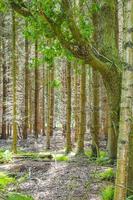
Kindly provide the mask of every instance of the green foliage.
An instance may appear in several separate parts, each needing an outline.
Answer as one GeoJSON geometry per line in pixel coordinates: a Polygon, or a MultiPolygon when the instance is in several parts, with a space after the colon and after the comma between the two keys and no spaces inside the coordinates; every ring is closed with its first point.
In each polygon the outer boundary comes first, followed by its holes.
{"type": "Polygon", "coordinates": [[[65,161],[65,162],[69,161],[69,157],[65,155],[61,154],[57,154],[59,155],[55,155],[54,159],[57,161],[65,161]]]}
{"type": "Polygon", "coordinates": [[[34,199],[30,196],[18,193],[13,192],[8,194],[7,200],[32,200],[34,199]]]}
{"type": "Polygon", "coordinates": [[[102,165],[110,164],[110,161],[107,155],[107,152],[103,151],[100,151],[100,157],[97,158],[96,163],[102,165]]]}
{"type": "Polygon", "coordinates": [[[58,89],[61,87],[61,81],[59,80],[54,80],[50,83],[50,87],[58,89]]]}
{"type": "Polygon", "coordinates": [[[7,7],[6,2],[3,0],[1,0],[0,3],[0,12],[6,12],[8,8],[7,7]]]}
{"type": "Polygon", "coordinates": [[[107,169],[103,172],[98,174],[98,177],[103,180],[109,180],[107,181],[114,180],[115,174],[113,168],[109,168],[107,169]]]}
{"type": "Polygon", "coordinates": [[[91,157],[91,150],[89,149],[90,150],[85,150],[85,154],[86,156],[91,157]]]}
{"type": "Polygon", "coordinates": [[[103,200],[113,200],[114,194],[114,187],[112,186],[108,186],[104,188],[101,193],[102,199],[103,200]]]}
{"type": "Polygon", "coordinates": [[[11,151],[7,150],[3,153],[3,158],[4,162],[8,162],[12,161],[13,157],[13,155],[11,151]]]}
{"type": "Polygon", "coordinates": [[[126,200],[133,200],[133,195],[132,195],[128,197],[127,198],[126,200]]]}
{"type": "Polygon", "coordinates": [[[4,151],[6,150],[0,149],[0,163],[7,163],[11,161],[12,161],[12,156],[13,156],[12,152],[11,152],[8,150],[4,151]]]}
{"type": "Polygon", "coordinates": [[[6,173],[0,172],[0,190],[6,188],[4,187],[8,187],[6,186],[12,183],[15,183],[15,179],[11,177],[9,177],[6,173]]]}

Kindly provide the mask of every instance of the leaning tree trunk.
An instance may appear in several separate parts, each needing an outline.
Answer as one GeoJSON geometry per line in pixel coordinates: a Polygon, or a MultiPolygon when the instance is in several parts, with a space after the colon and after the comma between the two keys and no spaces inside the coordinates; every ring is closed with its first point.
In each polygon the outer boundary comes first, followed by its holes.
{"type": "Polygon", "coordinates": [[[133,41],[133,32],[132,28],[133,20],[133,0],[127,0],[129,1],[125,1],[124,16],[124,35],[125,33],[124,40],[125,38],[124,45],[124,59],[125,67],[123,72],[122,81],[122,86],[121,105],[120,120],[119,137],[118,141],[117,172],[115,187],[115,195],[114,200],[125,200],[127,195],[127,188],[130,192],[129,193],[133,194],[133,156],[132,158],[133,152],[133,130],[132,121],[133,113],[132,115],[133,105],[133,55],[133,51],[132,47],[133,41]]]}

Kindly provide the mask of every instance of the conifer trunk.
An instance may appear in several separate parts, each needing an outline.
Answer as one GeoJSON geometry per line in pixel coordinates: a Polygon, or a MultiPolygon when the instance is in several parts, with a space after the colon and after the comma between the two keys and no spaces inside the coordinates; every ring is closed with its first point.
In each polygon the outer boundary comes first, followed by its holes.
{"type": "Polygon", "coordinates": [[[29,71],[28,66],[29,68],[28,64],[29,60],[29,46],[27,38],[25,38],[25,109],[24,124],[23,135],[23,139],[27,139],[28,129],[28,120],[29,122],[28,117],[29,119],[28,115],[29,117],[28,109],[29,111],[28,106],[28,98],[29,94],[28,96],[29,90],[29,71]]]}
{"type": "Polygon", "coordinates": [[[84,155],[84,137],[86,129],[86,68],[85,64],[83,64],[81,70],[81,74],[80,89],[80,127],[78,139],[77,150],[77,154],[81,154],[83,153],[84,155]]]}
{"type": "Polygon", "coordinates": [[[46,117],[45,112],[45,102],[46,104],[45,99],[45,90],[46,86],[45,88],[46,81],[45,80],[46,76],[45,71],[45,65],[43,65],[43,89],[42,102],[42,113],[43,117],[42,115],[42,120],[43,128],[42,126],[43,131],[42,129],[43,133],[43,137],[45,134],[45,115],[46,117]]]}
{"type": "Polygon", "coordinates": [[[36,39],[35,44],[35,119],[34,132],[36,140],[38,138],[39,130],[39,76],[38,61],[38,42],[36,39]]]}
{"type": "Polygon", "coordinates": [[[93,105],[92,122],[92,127],[93,125],[92,132],[92,143],[91,147],[92,151],[92,156],[94,157],[98,157],[99,155],[99,132],[100,124],[99,126],[100,121],[99,116],[99,77],[100,79],[99,74],[97,71],[93,70],[93,105]]]}
{"type": "Polygon", "coordinates": [[[16,120],[17,110],[16,103],[17,105],[16,92],[16,85],[17,87],[16,78],[17,67],[16,54],[16,26],[15,13],[13,9],[12,11],[12,65],[13,63],[12,69],[13,85],[13,152],[16,153],[17,153],[17,124],[16,120]]]}
{"type": "Polygon", "coordinates": [[[66,90],[67,94],[66,96],[67,98],[67,105],[66,112],[67,110],[66,117],[66,153],[67,153],[71,152],[72,148],[71,143],[71,64],[72,63],[68,62],[65,64],[67,65],[66,76],[67,92],[66,90]]]}
{"type": "MultiPolygon", "coordinates": [[[[3,76],[3,92],[2,107],[2,133],[1,137],[2,139],[6,139],[6,105],[7,91],[7,87],[6,82],[7,84],[6,78],[7,68],[6,64],[5,49],[4,32],[2,35],[2,59],[3,63],[2,61],[3,76]]],[[[3,16],[2,25],[3,30],[5,27],[4,21],[4,17],[3,16]]]]}

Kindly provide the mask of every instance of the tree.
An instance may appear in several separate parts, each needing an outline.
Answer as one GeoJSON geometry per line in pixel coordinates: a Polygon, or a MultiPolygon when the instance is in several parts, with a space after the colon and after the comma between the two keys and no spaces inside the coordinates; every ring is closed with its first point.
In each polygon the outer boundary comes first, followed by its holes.
{"type": "Polygon", "coordinates": [[[92,131],[92,143],[91,147],[92,151],[92,156],[94,157],[98,157],[99,155],[99,132],[100,124],[99,126],[100,121],[99,116],[99,77],[100,79],[98,72],[94,70],[93,71],[93,106],[92,121],[93,125],[91,126],[93,126],[92,131]]]}
{"type": "Polygon", "coordinates": [[[17,109],[16,105],[17,101],[16,94],[16,86],[17,88],[16,81],[17,67],[16,52],[16,26],[15,13],[13,9],[12,12],[12,69],[13,85],[13,152],[16,153],[17,153],[17,118],[16,120],[17,113],[17,109]]]}
{"type": "Polygon", "coordinates": [[[78,67],[75,61],[74,65],[75,69],[74,80],[74,92],[75,92],[74,96],[74,100],[75,106],[74,104],[75,108],[74,106],[75,118],[75,142],[79,141],[78,140],[79,130],[79,116],[80,112],[79,114],[80,108],[80,101],[79,103],[80,99],[80,93],[79,95],[80,91],[80,87],[79,72],[78,67]]]}
{"type": "MultiPolygon", "coordinates": [[[[7,101],[6,103],[7,99],[7,83],[6,85],[7,81],[7,75],[6,77],[7,71],[6,61],[5,48],[5,42],[4,37],[5,39],[4,34],[4,33],[3,31],[2,38],[2,57],[3,63],[2,61],[3,76],[3,95],[2,106],[3,104],[2,108],[3,106],[2,111],[3,111],[2,116],[2,133],[1,137],[2,139],[6,139],[6,105],[7,101]]],[[[3,16],[2,22],[2,26],[3,28],[5,27],[4,22],[4,18],[3,16]]]]}
{"type": "Polygon", "coordinates": [[[47,144],[47,149],[50,149],[50,138],[53,134],[53,128],[54,112],[54,64],[52,64],[47,71],[48,81],[47,86],[48,87],[47,90],[48,99],[47,97],[48,110],[47,115],[48,115],[47,124],[47,142],[46,140],[47,144]]]}
{"type": "Polygon", "coordinates": [[[28,70],[29,65],[28,67],[29,61],[29,45],[28,40],[25,36],[25,104],[24,108],[25,107],[24,122],[23,135],[23,139],[27,139],[28,129],[28,120],[29,122],[28,117],[29,119],[28,115],[29,116],[28,110],[29,112],[28,106],[29,86],[29,68],[28,70]]]}
{"type": "Polygon", "coordinates": [[[40,131],[39,130],[39,76],[38,61],[38,42],[36,38],[35,45],[35,118],[34,133],[37,140],[38,136],[38,135],[40,131]]]}
{"type": "Polygon", "coordinates": [[[66,104],[67,102],[66,117],[66,153],[68,153],[72,150],[71,141],[71,64],[72,63],[68,62],[65,64],[67,65],[66,68],[67,66],[66,73],[66,78],[67,90],[66,94],[67,92],[66,98],[67,96],[67,100],[66,104]]]}
{"type": "Polygon", "coordinates": [[[125,2],[124,13],[124,26],[125,32],[124,30],[125,35],[124,38],[125,38],[124,45],[124,57],[125,67],[123,71],[122,80],[122,89],[121,100],[120,121],[120,127],[118,143],[117,169],[117,173],[115,187],[115,195],[114,199],[117,200],[125,200],[127,195],[127,191],[129,188],[130,193],[133,192],[133,168],[132,164],[133,164],[132,158],[133,138],[132,119],[133,115],[132,114],[133,106],[132,101],[133,103],[133,48],[132,50],[133,36],[132,26],[133,20],[133,1],[131,0],[130,0],[125,2]]]}
{"type": "Polygon", "coordinates": [[[81,154],[83,153],[84,155],[84,137],[86,129],[86,68],[85,64],[83,64],[81,69],[81,73],[80,88],[80,123],[79,132],[77,146],[77,154],[81,154]]]}
{"type": "MultiPolygon", "coordinates": [[[[75,18],[73,10],[73,6],[70,1],[66,0],[62,0],[60,5],[62,9],[60,9],[60,13],[58,16],[54,10],[54,6],[56,3],[56,1],[54,5],[50,1],[51,10],[49,10],[49,5],[42,1],[37,3],[38,11],[38,16],[41,21],[44,20],[44,23],[47,23],[48,27],[52,30],[59,40],[63,47],[69,51],[76,57],[83,60],[87,64],[88,64],[95,69],[99,71],[103,79],[107,92],[109,101],[110,109],[110,116],[111,126],[109,135],[110,135],[109,151],[109,155],[112,159],[116,158],[117,146],[117,141],[119,125],[119,117],[120,99],[121,77],[121,72],[117,66],[114,62],[103,55],[94,48],[91,42],[91,40],[87,39],[75,22],[75,18]],[[64,21],[67,23],[67,28],[71,36],[69,39],[60,28],[64,21]],[[50,16],[52,11],[54,17],[54,18],[50,16]],[[60,22],[58,25],[57,21],[60,22]]],[[[29,16],[33,16],[31,11],[28,8],[23,2],[19,3],[10,0],[11,6],[18,12],[23,15],[27,17],[29,16]]],[[[84,16],[84,12],[80,10],[79,14],[84,16]]],[[[117,6],[115,2],[116,1],[112,0],[113,5],[117,6]]]]}

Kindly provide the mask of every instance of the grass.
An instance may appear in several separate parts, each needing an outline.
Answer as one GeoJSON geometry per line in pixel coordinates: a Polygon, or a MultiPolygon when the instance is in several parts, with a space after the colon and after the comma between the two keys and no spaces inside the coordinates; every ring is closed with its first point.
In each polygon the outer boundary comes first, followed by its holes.
{"type": "Polygon", "coordinates": [[[55,155],[54,159],[57,161],[64,161],[65,162],[69,161],[69,157],[67,155],[61,154],[57,154],[59,155],[55,155]]]}
{"type": "Polygon", "coordinates": [[[14,183],[16,182],[15,178],[11,177],[9,177],[6,173],[0,172],[0,190],[2,190],[6,188],[9,184],[14,183]]]}
{"type": "Polygon", "coordinates": [[[7,200],[32,200],[34,199],[30,196],[24,194],[12,192],[13,193],[9,193],[7,196],[7,200]]]}
{"type": "Polygon", "coordinates": [[[115,176],[115,172],[114,172],[113,168],[109,168],[107,169],[103,172],[98,174],[98,176],[101,180],[105,180],[110,181],[114,180],[115,176]]]}
{"type": "Polygon", "coordinates": [[[110,185],[110,186],[105,187],[101,192],[101,194],[102,200],[113,200],[114,196],[114,187],[110,185]]]}

